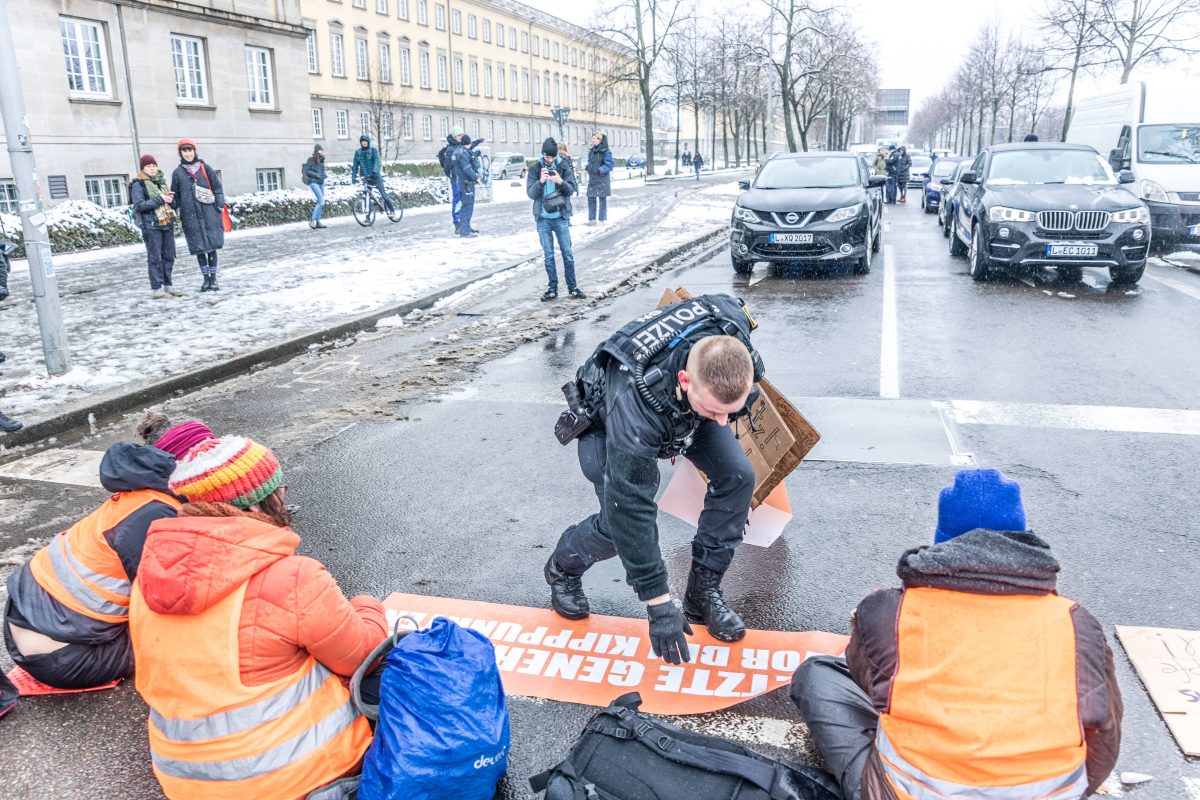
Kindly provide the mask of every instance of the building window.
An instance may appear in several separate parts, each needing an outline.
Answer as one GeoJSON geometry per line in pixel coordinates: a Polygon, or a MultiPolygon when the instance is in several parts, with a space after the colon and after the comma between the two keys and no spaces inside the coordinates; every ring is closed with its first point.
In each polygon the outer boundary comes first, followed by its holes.
{"type": "Polygon", "coordinates": [[[19,213],[17,202],[16,186],[14,181],[0,181],[0,213],[3,213],[15,215],[19,213]]]}
{"type": "Polygon", "coordinates": [[[570,105],[575,108],[579,107],[578,96],[578,78],[571,78],[571,101],[570,105]]]}
{"type": "Polygon", "coordinates": [[[189,102],[203,102],[207,101],[204,43],[201,39],[177,35],[171,35],[172,59],[177,99],[189,102]]]}
{"type": "Polygon", "coordinates": [[[489,120],[487,124],[487,140],[490,142],[495,141],[495,124],[494,120],[489,120]]]}
{"type": "Polygon", "coordinates": [[[246,70],[249,95],[249,104],[253,107],[267,108],[272,107],[274,102],[271,51],[265,48],[251,47],[245,47],[246,70]]]}
{"type": "Polygon", "coordinates": [[[454,72],[454,91],[461,94],[464,90],[464,65],[461,57],[455,57],[453,66],[454,72]]]}
{"type": "Polygon", "coordinates": [[[480,139],[481,125],[480,120],[477,118],[472,119],[472,139],[480,139]]]}
{"type": "Polygon", "coordinates": [[[553,101],[556,106],[561,106],[561,84],[560,77],[556,74],[554,78],[553,89],[553,101]]]}
{"type": "Polygon", "coordinates": [[[499,64],[497,67],[497,95],[498,99],[505,99],[506,93],[506,81],[507,81],[505,65],[499,64]]]}
{"type": "Polygon", "coordinates": [[[400,66],[400,76],[401,84],[407,86],[411,86],[411,75],[410,52],[409,48],[404,47],[399,50],[400,66]]]}
{"type": "Polygon", "coordinates": [[[449,135],[449,117],[445,116],[440,116],[440,134],[443,139],[449,135]]]}
{"type": "Polygon", "coordinates": [[[456,9],[452,11],[452,33],[456,35],[462,35],[462,16],[459,10],[456,9]]]}
{"type": "Polygon", "coordinates": [[[432,140],[432,117],[429,115],[422,115],[422,131],[423,139],[427,141],[432,140]]]}
{"type": "Polygon", "coordinates": [[[369,79],[369,63],[368,44],[366,39],[356,38],[356,69],[357,79],[365,81],[369,79]]]}
{"type": "Polygon", "coordinates": [[[468,38],[473,39],[477,38],[477,17],[474,15],[468,15],[467,22],[467,32],[468,38]]]}
{"type": "Polygon", "coordinates": [[[380,81],[384,83],[392,83],[392,65],[390,57],[390,43],[383,41],[379,41],[379,73],[380,81]]]}
{"type": "Polygon", "coordinates": [[[441,91],[447,91],[448,87],[447,64],[447,56],[443,51],[439,51],[437,58],[438,88],[441,91]]]}
{"type": "Polygon", "coordinates": [[[108,208],[118,207],[127,204],[124,195],[125,179],[120,176],[98,176],[85,178],[85,191],[88,200],[94,204],[108,208]]]}
{"type": "Polygon", "coordinates": [[[510,25],[508,33],[509,43],[509,48],[513,50],[517,49],[517,30],[510,25]]]}
{"type": "Polygon", "coordinates": [[[306,45],[308,64],[308,70],[310,74],[315,74],[319,73],[319,63],[316,40],[316,31],[309,30],[306,40],[306,45]]]}
{"type": "Polygon", "coordinates": [[[413,140],[413,114],[404,114],[402,117],[402,137],[407,140],[413,140]]]}
{"type": "Polygon", "coordinates": [[[442,4],[435,4],[435,27],[439,30],[446,30],[446,7],[442,4]]]}
{"type": "Polygon", "coordinates": [[[549,75],[547,72],[544,76],[544,82],[543,101],[545,105],[550,105],[551,101],[551,80],[549,75]]]}
{"type": "Polygon", "coordinates": [[[540,81],[538,76],[535,72],[532,79],[532,102],[536,104],[540,103],[540,91],[539,93],[540,81]]]}
{"type": "Polygon", "coordinates": [[[510,71],[511,79],[511,86],[510,99],[514,102],[518,100],[519,86],[519,78],[517,68],[513,67],[510,71]]]}
{"type": "Polygon", "coordinates": [[[408,0],[397,0],[397,9],[398,17],[403,20],[409,20],[409,9],[408,0]]]}
{"type": "Polygon", "coordinates": [[[423,25],[428,25],[428,4],[427,0],[417,0],[417,23],[423,25]]]}
{"type": "Polygon", "coordinates": [[[492,40],[492,32],[491,21],[487,19],[482,20],[482,41],[489,44],[492,40]]]}
{"type": "Polygon", "coordinates": [[[382,114],[381,119],[381,135],[384,140],[389,140],[393,139],[393,130],[394,118],[392,112],[388,111],[382,114]]]}
{"type": "Polygon", "coordinates": [[[527,31],[520,31],[520,49],[522,53],[529,53],[529,35],[527,31]]]}
{"type": "Polygon", "coordinates": [[[578,66],[578,52],[577,48],[573,47],[571,49],[571,64],[574,68],[578,66]]]}
{"type": "Polygon", "coordinates": [[[377,13],[385,15],[389,15],[389,0],[377,0],[376,5],[377,13]]]}
{"type": "Polygon", "coordinates": [[[331,70],[333,75],[339,77],[344,77],[343,35],[339,33],[331,33],[330,43],[331,45],[331,70]]]}
{"type": "Polygon", "coordinates": [[[73,93],[96,96],[111,96],[107,78],[106,56],[103,33],[98,23],[64,17],[60,19],[60,32],[67,73],[69,89],[73,93]]]}
{"type": "Polygon", "coordinates": [[[496,22],[496,42],[499,47],[504,47],[505,39],[505,28],[502,23],[496,22]]]}
{"type": "Polygon", "coordinates": [[[338,138],[343,139],[348,138],[348,111],[344,110],[337,110],[335,114],[336,124],[336,134],[338,138]]]}
{"type": "Polygon", "coordinates": [[[318,139],[323,138],[323,128],[322,109],[311,109],[313,139],[318,139]]]}
{"type": "Polygon", "coordinates": [[[502,120],[499,124],[499,137],[496,141],[504,142],[507,138],[507,122],[502,120]]]}
{"type": "Polygon", "coordinates": [[[532,142],[531,123],[525,121],[524,126],[525,141],[527,144],[532,142]]]}
{"type": "Polygon", "coordinates": [[[479,66],[477,62],[473,61],[469,65],[469,86],[470,94],[477,96],[479,93],[479,66]]]}
{"type": "Polygon", "coordinates": [[[553,60],[557,63],[560,59],[560,48],[558,42],[553,42],[553,60]]]}
{"type": "Polygon", "coordinates": [[[483,70],[483,84],[484,96],[490,98],[493,94],[493,77],[492,66],[488,64],[485,64],[483,70]]]}
{"type": "Polygon", "coordinates": [[[365,111],[360,113],[360,130],[361,134],[370,134],[370,129],[371,117],[370,113],[365,111]]]}
{"type": "Polygon", "coordinates": [[[535,57],[540,55],[540,37],[536,36],[532,36],[532,53],[535,57]]]}
{"type": "Polygon", "coordinates": [[[353,5],[355,8],[366,9],[366,0],[353,0],[353,5]]]}
{"type": "Polygon", "coordinates": [[[530,76],[528,70],[522,70],[521,79],[522,77],[521,90],[521,101],[525,103],[529,103],[530,87],[530,76]]]}
{"type": "Polygon", "coordinates": [[[278,191],[281,187],[282,182],[281,177],[282,169],[257,169],[256,174],[257,192],[265,192],[278,191]]]}
{"type": "Polygon", "coordinates": [[[419,78],[421,88],[430,89],[430,56],[428,51],[423,50],[419,52],[419,78]]]}

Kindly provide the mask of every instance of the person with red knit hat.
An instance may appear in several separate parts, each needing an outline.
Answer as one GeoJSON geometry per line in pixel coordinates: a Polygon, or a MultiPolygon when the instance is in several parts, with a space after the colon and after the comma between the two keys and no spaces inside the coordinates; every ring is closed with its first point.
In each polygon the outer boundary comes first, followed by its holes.
{"type": "Polygon", "coordinates": [[[217,252],[224,245],[224,224],[221,211],[225,206],[225,197],[217,169],[198,157],[196,142],[184,137],[176,144],[181,161],[172,174],[170,190],[174,198],[172,204],[179,216],[189,252],[197,257],[203,279],[200,292],[217,291],[217,252]]]}
{"type": "Polygon", "coordinates": [[[155,156],[143,155],[140,160],[140,171],[130,185],[130,197],[135,222],[141,230],[147,252],[149,277],[153,299],[164,299],[183,296],[172,284],[173,266],[176,258],[175,235],[175,212],[172,206],[175,196],[168,188],[165,177],[159,168],[155,156]]]}
{"type": "Polygon", "coordinates": [[[296,799],[357,771],[372,737],[369,722],[355,711],[344,681],[388,634],[385,612],[379,600],[364,595],[347,600],[321,562],[296,554],[301,538],[291,529],[282,468],[273,451],[248,438],[231,436],[199,442],[180,460],[170,480],[171,490],[189,499],[178,518],[158,520],[150,529],[130,607],[130,627],[137,667],[136,688],[150,708],[148,731],[153,768],[166,797],[202,800],[249,796],[296,799]],[[279,742],[300,742],[302,746],[284,748],[279,742]]]}
{"type": "Polygon", "coordinates": [[[104,454],[100,467],[100,483],[110,495],[96,510],[60,534],[9,577],[3,628],[5,644],[15,664],[46,685],[62,689],[83,689],[99,686],[132,674],[134,664],[128,624],[130,586],[138,574],[147,533],[154,521],[175,517],[182,504],[168,484],[176,463],[192,446],[214,437],[212,431],[197,421],[175,425],[162,413],[150,412],[137,428],[144,445],[126,441],[115,443],[104,454]]]}

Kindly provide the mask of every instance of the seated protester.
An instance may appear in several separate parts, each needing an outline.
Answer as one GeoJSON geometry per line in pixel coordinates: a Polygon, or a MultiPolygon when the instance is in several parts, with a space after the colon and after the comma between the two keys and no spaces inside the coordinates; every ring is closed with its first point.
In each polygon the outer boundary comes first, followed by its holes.
{"type": "Polygon", "coordinates": [[[213,433],[203,424],[191,421],[172,428],[163,414],[152,414],[138,427],[147,445],[123,441],[109,447],[100,464],[100,485],[113,495],[84,519],[58,535],[9,577],[3,628],[5,644],[13,661],[40,682],[59,689],[82,689],[100,686],[133,673],[133,654],[128,633],[129,586],[137,574],[147,530],[155,520],[174,517],[182,504],[167,486],[178,456],[213,433]]]}
{"type": "Polygon", "coordinates": [[[170,488],[190,501],[177,518],[160,520],[151,527],[131,602],[131,632],[137,665],[136,688],[150,708],[149,741],[154,771],[167,798],[226,800],[230,798],[296,799],[357,770],[373,736],[367,720],[355,712],[344,681],[388,634],[385,612],[377,598],[362,596],[346,600],[333,578],[317,560],[295,554],[301,538],[291,530],[280,464],[270,449],[242,437],[226,437],[202,443],[177,465],[170,488]]]}
{"type": "Polygon", "coordinates": [[[1058,564],[1045,541],[1027,529],[1018,485],[994,470],[960,470],[953,486],[941,490],[935,545],[907,550],[897,568],[904,588],[875,591],[861,602],[851,619],[851,638],[845,658],[819,657],[807,659],[793,676],[792,696],[848,800],[905,800],[970,797],[979,800],[1075,800],[1093,794],[1115,767],[1123,709],[1110,651],[1100,624],[1083,608],[1055,592],[1058,564]]]}

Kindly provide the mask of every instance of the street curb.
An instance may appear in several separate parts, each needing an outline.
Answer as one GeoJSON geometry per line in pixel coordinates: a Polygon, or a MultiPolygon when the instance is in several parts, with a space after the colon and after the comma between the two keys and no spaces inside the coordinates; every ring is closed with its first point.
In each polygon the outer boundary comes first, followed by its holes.
{"type": "MultiPolygon", "coordinates": [[[[99,418],[115,415],[169,396],[218,382],[260,366],[283,361],[308,350],[311,345],[370,329],[381,319],[428,308],[445,298],[469,288],[473,285],[535,261],[540,254],[511,262],[497,269],[473,277],[423,297],[366,314],[324,329],[287,340],[215,365],[205,367],[130,391],[99,398],[87,406],[71,410],[0,437],[0,461],[11,448],[36,443],[86,425],[99,418]]],[[[719,228],[676,247],[648,262],[648,267],[658,267],[724,234],[724,228],[719,228]]]]}

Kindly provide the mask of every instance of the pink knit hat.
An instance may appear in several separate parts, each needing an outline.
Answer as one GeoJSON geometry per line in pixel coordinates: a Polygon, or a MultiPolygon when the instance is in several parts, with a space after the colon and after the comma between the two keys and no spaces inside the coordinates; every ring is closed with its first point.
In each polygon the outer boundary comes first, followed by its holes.
{"type": "Polygon", "coordinates": [[[178,460],[183,458],[193,446],[207,439],[215,438],[214,434],[205,424],[195,421],[189,421],[172,427],[163,433],[153,446],[170,454],[178,460]]]}

